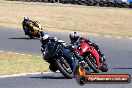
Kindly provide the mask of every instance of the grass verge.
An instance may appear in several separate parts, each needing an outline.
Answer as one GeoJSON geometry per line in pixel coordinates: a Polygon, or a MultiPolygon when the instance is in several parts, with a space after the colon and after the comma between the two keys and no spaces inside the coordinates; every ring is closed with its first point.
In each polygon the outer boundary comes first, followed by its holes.
{"type": "Polygon", "coordinates": [[[48,68],[48,63],[47,63],[43,60],[41,56],[34,56],[22,55],[10,53],[2,52],[0,52],[0,66],[1,64],[0,69],[0,73],[1,77],[3,75],[9,75],[13,74],[26,73],[38,72],[42,72],[49,71],[48,68]]]}
{"type": "Polygon", "coordinates": [[[3,26],[13,27],[18,28],[23,28],[21,27],[21,23],[22,21],[24,16],[28,16],[34,19],[34,20],[38,20],[43,26],[46,30],[51,31],[63,31],[77,31],[85,33],[97,34],[102,35],[118,36],[125,37],[132,37],[132,30],[131,26],[132,18],[132,13],[131,9],[126,8],[122,8],[102,7],[95,7],[85,6],[73,5],[65,4],[67,5],[59,4],[42,3],[24,2],[15,2],[3,1],[1,2],[0,3],[0,25],[3,26]]]}

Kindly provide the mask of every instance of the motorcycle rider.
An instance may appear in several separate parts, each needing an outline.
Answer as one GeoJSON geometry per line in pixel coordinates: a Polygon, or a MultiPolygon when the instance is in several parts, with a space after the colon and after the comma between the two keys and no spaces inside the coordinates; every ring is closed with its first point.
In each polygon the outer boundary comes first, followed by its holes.
{"type": "MultiPolygon", "coordinates": [[[[55,42],[56,42],[56,41],[61,43],[61,44],[65,49],[65,45],[68,45],[63,41],[62,40],[55,38],[57,37],[50,37],[48,33],[44,33],[43,31],[39,33],[41,34],[40,41],[42,45],[41,48],[42,53],[44,53],[45,49],[47,43],[52,41],[55,42]]],[[[73,71],[74,75],[75,73],[74,74],[76,67],[77,69],[77,63],[76,58],[70,58],[72,59],[73,71]]],[[[56,72],[56,68],[51,64],[50,63],[49,69],[54,72],[56,72]]],[[[45,60],[46,60],[46,59],[45,58],[45,60]]]]}
{"type": "Polygon", "coordinates": [[[42,28],[40,24],[39,25],[37,21],[30,20],[28,17],[24,17],[24,19],[22,23],[25,34],[25,35],[28,34],[30,28],[31,32],[34,32],[34,30],[38,30],[41,29],[42,31],[42,28]]]}
{"type": "Polygon", "coordinates": [[[97,51],[100,57],[100,61],[102,62],[106,59],[104,59],[104,54],[102,54],[97,44],[93,43],[90,39],[87,39],[83,37],[79,36],[77,32],[72,32],[69,37],[71,42],[70,45],[71,47],[73,45],[74,47],[74,43],[79,39],[83,40],[81,39],[83,39],[90,45],[94,47],[97,51]]]}

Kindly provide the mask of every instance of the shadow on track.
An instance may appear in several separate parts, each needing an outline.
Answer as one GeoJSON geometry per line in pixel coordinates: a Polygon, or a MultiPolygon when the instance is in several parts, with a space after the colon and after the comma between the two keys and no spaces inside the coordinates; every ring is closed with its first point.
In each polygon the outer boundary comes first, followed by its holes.
{"type": "Polygon", "coordinates": [[[128,69],[132,70],[132,68],[111,68],[114,69],[128,69]]]}
{"type": "Polygon", "coordinates": [[[39,40],[39,38],[34,38],[32,39],[28,37],[20,37],[18,38],[12,37],[7,39],[17,39],[15,40],[20,39],[27,40],[31,40],[36,39],[34,40],[39,40]]]}
{"type": "Polygon", "coordinates": [[[30,78],[43,79],[67,79],[63,76],[58,77],[52,76],[42,76],[38,77],[28,77],[30,78]]]}

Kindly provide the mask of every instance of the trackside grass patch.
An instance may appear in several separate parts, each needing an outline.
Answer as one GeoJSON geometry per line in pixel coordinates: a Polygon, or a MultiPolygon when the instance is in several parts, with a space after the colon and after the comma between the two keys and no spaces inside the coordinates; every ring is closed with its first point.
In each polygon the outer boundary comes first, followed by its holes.
{"type": "Polygon", "coordinates": [[[13,27],[18,28],[22,28],[21,23],[23,19],[24,16],[27,16],[34,20],[36,20],[40,22],[44,28],[45,30],[52,31],[59,31],[63,32],[67,30],[68,31],[76,31],[86,33],[97,34],[101,35],[118,36],[125,37],[127,38],[132,37],[132,29],[131,25],[132,19],[132,13],[131,9],[126,8],[122,8],[102,7],[96,7],[77,5],[63,4],[59,4],[55,3],[55,4],[47,3],[43,3],[23,2],[17,2],[5,1],[1,2],[0,0],[0,26],[13,27]]]}
{"type": "Polygon", "coordinates": [[[27,73],[38,72],[42,72],[49,71],[48,68],[48,63],[47,63],[43,60],[41,56],[34,56],[22,55],[10,53],[2,52],[0,52],[0,76],[5,75],[17,74],[22,73],[27,73]]]}

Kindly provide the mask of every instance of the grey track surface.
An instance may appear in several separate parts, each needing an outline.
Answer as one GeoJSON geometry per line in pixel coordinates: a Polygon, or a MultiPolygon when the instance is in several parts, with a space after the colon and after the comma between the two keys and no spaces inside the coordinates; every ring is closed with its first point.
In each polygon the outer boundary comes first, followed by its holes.
{"type": "MultiPolygon", "coordinates": [[[[31,76],[32,75],[26,76],[17,77],[5,78],[1,78],[0,81],[0,88],[81,88],[79,87],[88,88],[96,88],[94,87],[101,88],[132,88],[132,84],[131,83],[129,84],[87,84],[83,86],[79,86],[76,82],[75,79],[64,79],[64,78],[61,74],[57,73],[51,73],[49,74],[43,74],[31,76]]],[[[123,74],[126,73],[132,75],[132,40],[127,39],[123,38],[119,39],[115,38],[111,38],[90,36],[86,36],[93,40],[95,42],[99,44],[101,50],[103,51],[107,58],[107,62],[109,66],[109,72],[107,73],[119,73],[123,74]]],[[[0,27],[0,50],[7,51],[11,51],[15,52],[22,53],[37,55],[42,55],[40,51],[40,44],[39,39],[30,39],[26,36],[24,34],[22,30],[13,30],[8,28],[0,27]]],[[[51,36],[55,36],[69,43],[68,34],[64,33],[54,33],[49,32],[49,33],[51,36]]]]}

